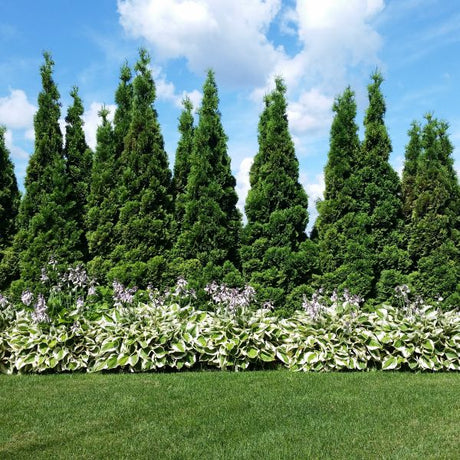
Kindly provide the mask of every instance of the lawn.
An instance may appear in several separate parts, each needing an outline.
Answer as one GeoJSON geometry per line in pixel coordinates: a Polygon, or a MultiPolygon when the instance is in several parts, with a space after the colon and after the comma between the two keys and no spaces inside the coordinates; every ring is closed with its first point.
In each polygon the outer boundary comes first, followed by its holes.
{"type": "Polygon", "coordinates": [[[293,373],[286,371],[240,373],[214,372],[155,374],[84,374],[0,376],[0,458],[92,458],[220,459],[355,458],[458,458],[460,447],[460,375],[456,373],[426,374],[370,372],[366,373],[293,373]]]}

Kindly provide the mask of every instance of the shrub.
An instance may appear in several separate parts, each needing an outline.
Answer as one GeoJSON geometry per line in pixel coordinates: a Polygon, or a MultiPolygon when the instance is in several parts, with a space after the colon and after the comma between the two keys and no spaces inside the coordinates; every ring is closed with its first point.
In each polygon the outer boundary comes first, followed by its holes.
{"type": "Polygon", "coordinates": [[[345,291],[341,297],[335,294],[328,300],[320,293],[315,293],[310,300],[304,299],[303,308],[288,318],[280,318],[271,312],[272,304],[257,305],[254,300],[256,291],[249,287],[239,289],[213,283],[207,287],[208,301],[215,309],[207,311],[192,306],[196,294],[181,278],[174,289],[161,293],[150,288],[144,293],[115,283],[110,301],[95,303],[78,300],[58,314],[52,315],[43,296],[36,299],[24,292],[23,303],[35,306],[34,310],[16,309],[3,296],[0,300],[0,371],[6,373],[29,373],[81,371],[92,372],[113,370],[135,372],[208,368],[237,370],[283,367],[295,371],[329,371],[381,369],[386,370],[401,369],[439,371],[460,370],[460,316],[458,310],[441,311],[437,305],[426,305],[418,297],[411,301],[407,287],[403,286],[397,291],[394,306],[382,305],[374,311],[366,312],[359,308],[362,299],[345,291]]]}

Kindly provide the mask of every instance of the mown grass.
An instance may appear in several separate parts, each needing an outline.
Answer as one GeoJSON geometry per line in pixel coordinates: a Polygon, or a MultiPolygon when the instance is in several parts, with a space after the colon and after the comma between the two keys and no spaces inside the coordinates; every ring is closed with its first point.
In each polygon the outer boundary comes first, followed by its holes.
{"type": "Polygon", "coordinates": [[[0,376],[0,458],[78,458],[229,459],[384,458],[458,458],[460,450],[460,374],[364,373],[297,374],[284,371],[242,373],[209,372],[166,374],[79,374],[32,376],[0,376]]]}

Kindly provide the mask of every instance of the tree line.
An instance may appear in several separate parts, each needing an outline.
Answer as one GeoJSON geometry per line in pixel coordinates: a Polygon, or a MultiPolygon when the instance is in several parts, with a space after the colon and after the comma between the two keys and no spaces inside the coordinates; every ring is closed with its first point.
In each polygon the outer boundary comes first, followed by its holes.
{"type": "Polygon", "coordinates": [[[360,142],[356,120],[357,109],[354,92],[349,87],[334,100],[329,152],[325,172],[325,198],[317,203],[318,216],[310,236],[306,235],[308,197],[299,180],[299,165],[288,126],[286,87],[281,77],[275,80],[275,89],[265,96],[258,127],[258,148],[250,172],[250,189],[245,203],[246,225],[236,205],[238,200],[219,109],[218,89],[213,71],[209,71],[203,87],[203,97],[195,126],[192,102],[185,97],[178,127],[180,138],[171,172],[155,106],[156,92],[148,53],[143,48],[133,69],[123,64],[115,96],[116,108],[112,123],[107,108],[101,110],[95,152],[88,148],[83,129],[83,104],[76,87],[71,90],[72,103],[65,118],[65,141],[60,128],[60,95],[53,77],[54,62],[47,52],[40,70],[43,87],[38,97],[38,109],[34,117],[35,145],[26,172],[24,191],[21,197],[5,140],[5,128],[0,129],[0,288],[17,295],[26,288],[39,286],[42,270],[50,261],[62,268],[82,263],[102,285],[117,280],[127,285],[165,287],[182,275],[197,289],[214,280],[236,286],[248,283],[255,287],[261,301],[272,301],[279,310],[297,308],[303,296],[320,287],[326,292],[347,289],[373,302],[391,301],[396,285],[406,284],[427,300],[442,298],[447,305],[460,305],[460,188],[453,161],[447,123],[428,114],[422,123],[414,121],[410,129],[402,180],[390,165],[391,142],[384,121],[386,108],[381,86],[383,79],[379,72],[373,73],[368,89],[369,104],[364,119],[364,140],[360,142]]]}

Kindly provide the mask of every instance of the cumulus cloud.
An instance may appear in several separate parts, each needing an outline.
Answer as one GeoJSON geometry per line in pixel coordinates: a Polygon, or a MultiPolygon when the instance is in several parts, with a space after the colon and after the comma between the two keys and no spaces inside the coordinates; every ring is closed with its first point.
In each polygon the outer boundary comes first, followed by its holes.
{"type": "Polygon", "coordinates": [[[84,126],[84,130],[87,144],[91,149],[95,150],[96,146],[96,138],[97,128],[100,124],[101,120],[98,114],[104,105],[109,111],[109,120],[113,120],[113,117],[116,109],[116,105],[109,105],[98,102],[92,102],[89,108],[85,111],[83,116],[84,126]]]}
{"type": "Polygon", "coordinates": [[[118,0],[118,9],[122,26],[128,34],[136,38],[144,38],[154,47],[156,55],[163,59],[185,58],[191,71],[201,74],[209,67],[214,68],[220,79],[238,85],[257,84],[262,82],[265,77],[284,53],[281,49],[277,49],[267,38],[268,29],[281,8],[281,0],[235,0],[229,1],[199,0],[118,0]]]}
{"type": "Polygon", "coordinates": [[[241,162],[236,176],[237,182],[237,186],[236,188],[239,199],[237,205],[237,206],[244,215],[244,207],[247,195],[250,188],[249,172],[253,163],[253,157],[245,157],[241,162]]]}
{"type": "Polygon", "coordinates": [[[156,88],[156,94],[158,99],[172,102],[177,107],[181,108],[183,99],[187,96],[189,97],[195,109],[201,104],[202,94],[199,90],[177,92],[174,82],[168,81],[161,68],[159,67],[152,67],[152,75],[154,79],[156,88]]]}
{"type": "Polygon", "coordinates": [[[19,161],[28,160],[29,156],[29,154],[24,150],[16,145],[15,145],[13,137],[13,133],[9,130],[8,129],[5,133],[5,144],[8,150],[10,151],[12,159],[15,161],[17,160],[19,161]]]}
{"type": "Polygon", "coordinates": [[[302,92],[297,100],[291,103],[288,108],[288,113],[289,125],[292,133],[296,134],[314,132],[321,132],[329,127],[332,117],[331,106],[332,108],[333,98],[329,97],[322,93],[316,87],[311,90],[302,92]]]}
{"type": "Polygon", "coordinates": [[[323,136],[330,125],[332,118],[331,109],[334,97],[342,92],[346,85],[360,83],[379,64],[378,53],[382,44],[382,40],[372,23],[385,7],[383,0],[324,0],[320,2],[313,0],[297,0],[294,7],[285,9],[281,17],[280,31],[291,35],[295,32],[299,46],[298,52],[291,56],[284,54],[278,55],[277,61],[266,77],[265,83],[252,91],[252,100],[261,101],[264,94],[270,91],[275,76],[280,75],[284,78],[288,91],[290,128],[296,140],[296,146],[301,147],[305,135],[323,136]]]}
{"type": "Polygon", "coordinates": [[[5,125],[11,129],[30,129],[33,124],[33,119],[36,108],[34,105],[29,102],[26,94],[23,90],[17,89],[12,89],[9,96],[4,97],[0,97],[0,123],[5,125]]]}
{"type": "Polygon", "coordinates": [[[317,201],[323,199],[325,187],[325,183],[324,174],[318,174],[312,179],[307,175],[302,173],[300,179],[302,184],[308,195],[309,201],[309,205],[308,209],[309,213],[309,224],[307,230],[309,231],[311,230],[318,215],[317,211],[316,206],[317,201]]]}

